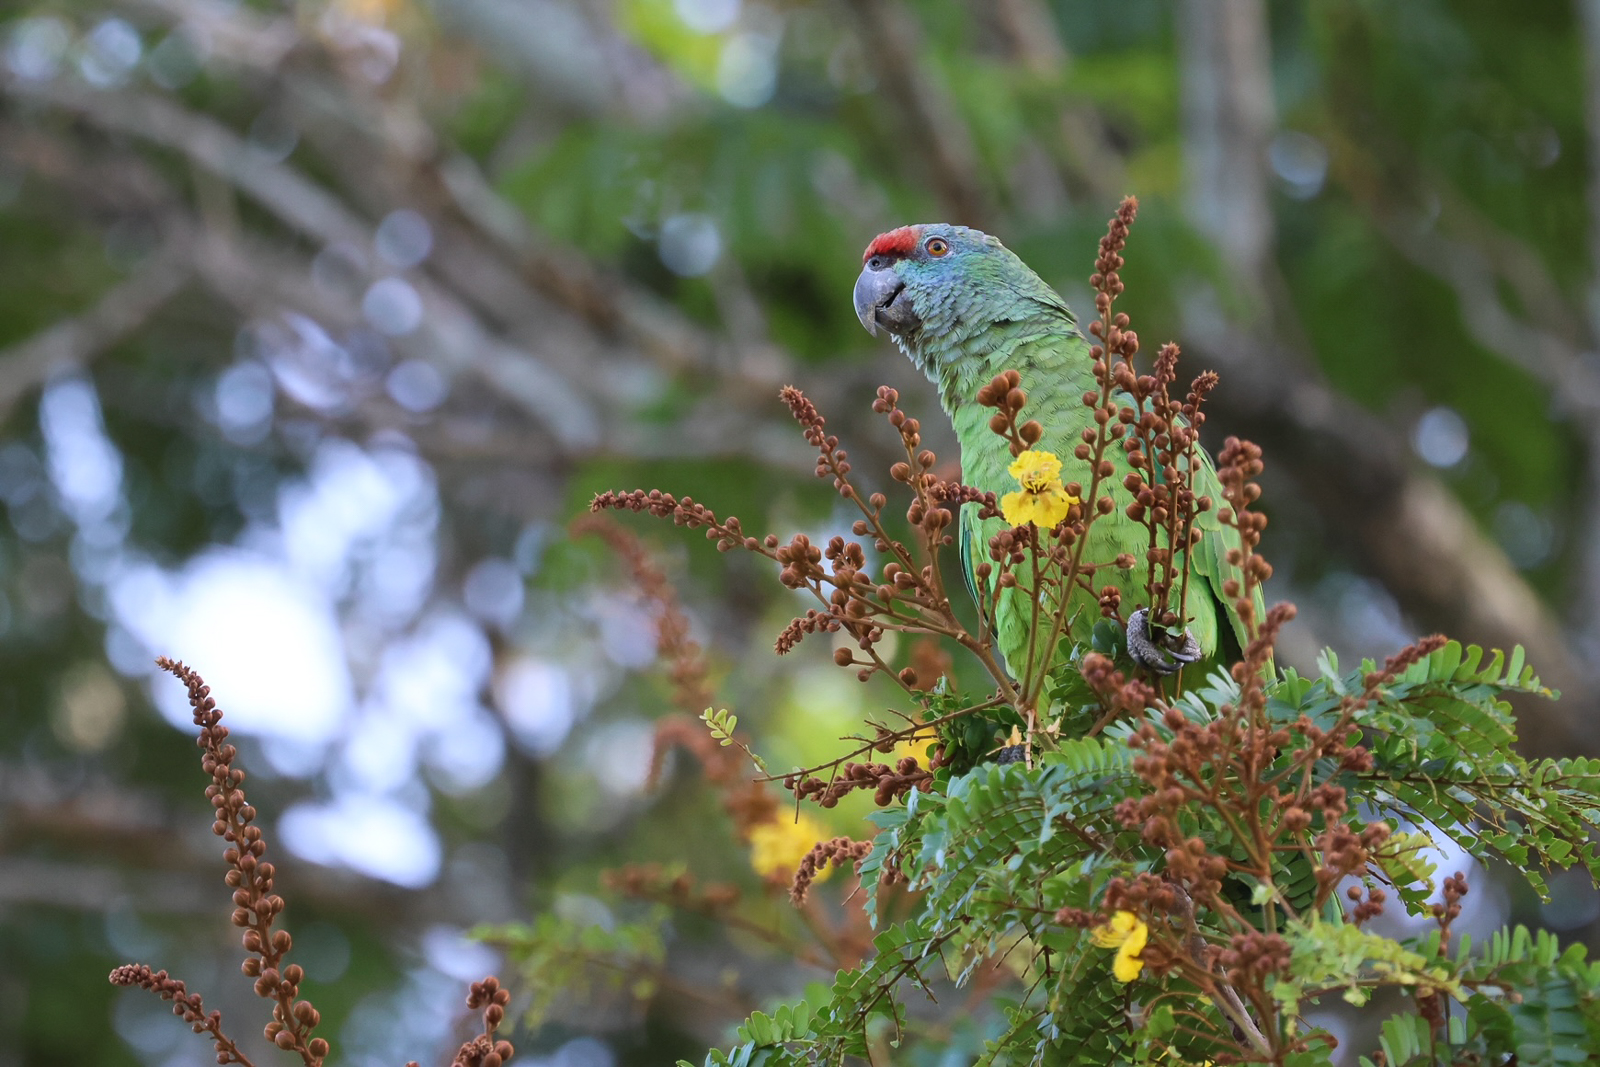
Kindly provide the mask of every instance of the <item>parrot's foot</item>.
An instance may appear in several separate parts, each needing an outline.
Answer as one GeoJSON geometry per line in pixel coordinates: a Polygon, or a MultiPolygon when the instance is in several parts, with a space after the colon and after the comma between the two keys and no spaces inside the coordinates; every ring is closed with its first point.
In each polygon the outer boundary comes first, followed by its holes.
{"type": "Polygon", "coordinates": [[[1032,768],[1032,748],[1033,716],[1031,712],[1028,717],[1028,731],[1026,735],[1014,725],[1003,747],[995,753],[995,761],[1000,764],[1015,763],[1022,763],[1030,769],[1032,768]]]}
{"type": "Polygon", "coordinates": [[[1147,608],[1140,608],[1132,613],[1126,625],[1126,642],[1128,653],[1135,663],[1158,675],[1170,675],[1201,658],[1202,652],[1197,640],[1186,631],[1180,634],[1153,635],[1150,628],[1147,608]]]}

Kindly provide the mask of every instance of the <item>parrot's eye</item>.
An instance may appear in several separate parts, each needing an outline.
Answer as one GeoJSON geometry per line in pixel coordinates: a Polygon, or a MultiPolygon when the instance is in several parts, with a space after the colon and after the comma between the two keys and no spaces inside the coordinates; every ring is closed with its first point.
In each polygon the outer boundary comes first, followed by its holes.
{"type": "Polygon", "coordinates": [[[928,254],[934,257],[943,257],[949,250],[949,245],[945,239],[938,237],[932,237],[926,241],[924,247],[928,254]]]}

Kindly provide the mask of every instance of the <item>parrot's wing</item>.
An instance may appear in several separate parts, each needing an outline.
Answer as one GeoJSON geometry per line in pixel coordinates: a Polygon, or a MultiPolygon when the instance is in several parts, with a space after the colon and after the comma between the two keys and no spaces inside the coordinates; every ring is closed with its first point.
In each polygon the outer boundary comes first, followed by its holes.
{"type": "MultiPolygon", "coordinates": [[[[1003,525],[999,519],[978,520],[979,503],[966,503],[959,512],[957,545],[964,583],[995,644],[995,650],[1001,663],[1011,670],[1007,652],[1007,636],[1001,633],[999,612],[1003,611],[1002,601],[1010,600],[1010,593],[995,593],[992,587],[980,592],[977,570],[980,565],[989,561],[989,538],[1003,525]],[[986,610],[983,596],[993,594],[986,610]]],[[[1007,617],[1016,622],[1018,614],[1013,610],[1007,617]]]]}
{"type": "Polygon", "coordinates": [[[982,600],[978,587],[976,574],[984,549],[980,523],[976,516],[977,505],[968,503],[962,506],[959,511],[957,547],[964,584],[975,605],[982,611],[982,600]]]}
{"type": "MultiPolygon", "coordinates": [[[[1235,605],[1236,599],[1224,593],[1224,583],[1230,578],[1243,585],[1243,572],[1227,560],[1228,551],[1242,547],[1237,530],[1221,522],[1215,507],[1211,510],[1197,517],[1196,522],[1204,532],[1200,541],[1191,551],[1191,565],[1194,573],[1205,579],[1221,613],[1225,616],[1242,654],[1251,641],[1235,605]]],[[[1195,494],[1209,496],[1220,506],[1222,499],[1221,485],[1209,455],[1200,449],[1202,465],[1196,476],[1195,494]]],[[[1255,618],[1258,626],[1265,618],[1264,596],[1258,585],[1252,592],[1255,618]]]]}

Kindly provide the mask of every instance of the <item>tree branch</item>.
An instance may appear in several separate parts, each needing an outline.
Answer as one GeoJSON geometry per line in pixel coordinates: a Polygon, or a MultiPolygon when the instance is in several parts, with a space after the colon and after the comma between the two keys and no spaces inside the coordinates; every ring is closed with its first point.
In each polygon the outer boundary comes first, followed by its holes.
{"type": "MultiPolygon", "coordinates": [[[[239,136],[215,121],[161,98],[133,92],[97,93],[58,80],[36,83],[0,78],[0,91],[70,110],[106,130],[131,135],[173,149],[240,190],[302,234],[324,243],[347,242],[363,248],[371,245],[370,227],[328,192],[288,166],[260,159],[239,136]]],[[[426,310],[418,354],[439,364],[449,377],[467,370],[476,374],[545,425],[565,452],[587,451],[600,439],[599,420],[590,401],[530,352],[490,334],[454,296],[416,271],[409,276],[426,310]]],[[[230,261],[214,235],[198,249],[222,270],[248,269],[248,263],[230,261]]]]}
{"type": "Polygon", "coordinates": [[[992,210],[980,181],[977,156],[966,125],[949,94],[928,76],[929,65],[920,46],[918,28],[911,13],[895,0],[849,0],[862,28],[862,37],[871,49],[873,69],[903,125],[893,143],[916,147],[912,157],[925,172],[939,198],[954,217],[950,221],[982,228],[990,223],[992,210]]]}

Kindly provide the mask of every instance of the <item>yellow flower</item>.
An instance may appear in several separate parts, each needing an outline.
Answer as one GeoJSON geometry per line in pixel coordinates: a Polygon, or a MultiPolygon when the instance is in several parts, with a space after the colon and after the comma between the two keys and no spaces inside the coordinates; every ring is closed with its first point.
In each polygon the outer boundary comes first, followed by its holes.
{"type": "Polygon", "coordinates": [[[1018,481],[1022,489],[1004,495],[1000,501],[1003,518],[1013,526],[1030,523],[1043,528],[1052,528],[1065,518],[1071,506],[1079,502],[1078,498],[1067,493],[1060,479],[1061,461],[1053,453],[1041,450],[1028,450],[1019,454],[1007,470],[1018,481]]]}
{"type": "MultiPolygon", "coordinates": [[[[753,869],[764,878],[792,878],[802,860],[818,842],[832,838],[827,829],[807,814],[801,813],[797,821],[783,813],[772,821],[761,823],[751,829],[749,835],[751,850],[750,859],[753,869]]],[[[819,872],[815,881],[822,881],[832,870],[831,866],[819,872]]]]}
{"type": "Polygon", "coordinates": [[[1131,912],[1119,909],[1110,921],[1095,928],[1092,932],[1093,939],[1098,946],[1105,948],[1118,948],[1117,956],[1113,966],[1113,974],[1118,981],[1126,983],[1138,978],[1144,963],[1139,957],[1148,940],[1148,925],[1131,912]]]}

